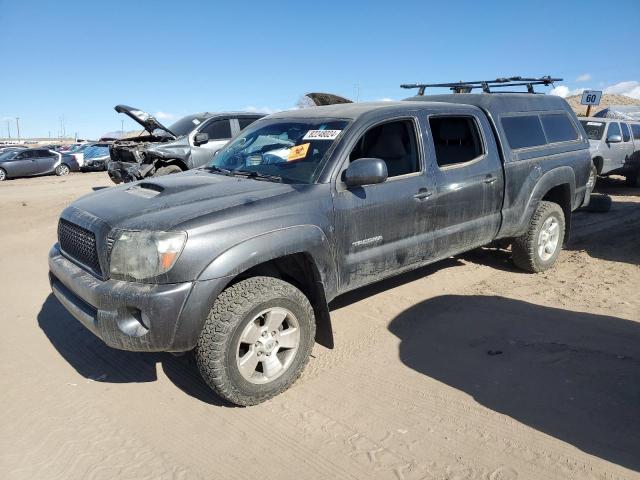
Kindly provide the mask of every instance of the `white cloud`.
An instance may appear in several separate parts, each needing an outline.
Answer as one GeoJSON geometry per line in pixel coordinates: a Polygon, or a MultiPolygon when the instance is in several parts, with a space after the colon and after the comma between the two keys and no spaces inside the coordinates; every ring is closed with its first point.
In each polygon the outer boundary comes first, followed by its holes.
{"type": "Polygon", "coordinates": [[[585,82],[591,80],[592,78],[591,74],[587,73],[585,73],[583,74],[578,76],[576,79],[577,82],[585,82]]]}
{"type": "Polygon", "coordinates": [[[176,118],[174,114],[169,113],[160,111],[159,111],[154,114],[154,117],[158,119],[159,120],[172,120],[176,118]]]}
{"type": "Polygon", "coordinates": [[[275,109],[265,106],[261,107],[250,105],[242,109],[242,110],[247,112],[258,113],[271,114],[282,110],[277,109],[275,109]]]}
{"type": "Polygon", "coordinates": [[[394,101],[394,99],[386,97],[382,98],[381,98],[376,101],[383,102],[390,102],[394,101]]]}
{"type": "Polygon", "coordinates": [[[565,98],[569,96],[580,95],[586,89],[582,88],[571,90],[567,87],[563,85],[559,85],[551,90],[548,94],[559,96],[565,98]]]}
{"type": "Polygon", "coordinates": [[[636,81],[624,81],[604,88],[604,93],[613,94],[625,95],[636,99],[640,99],[640,82],[636,81]]]}

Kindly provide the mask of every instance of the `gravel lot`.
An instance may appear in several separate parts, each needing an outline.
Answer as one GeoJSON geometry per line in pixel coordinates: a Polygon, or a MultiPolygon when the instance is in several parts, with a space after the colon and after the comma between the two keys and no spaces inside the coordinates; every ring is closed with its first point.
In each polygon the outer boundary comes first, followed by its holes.
{"type": "Polygon", "coordinates": [[[609,214],[577,213],[574,218],[574,237],[555,269],[538,275],[522,274],[510,265],[507,251],[481,249],[340,297],[331,305],[336,348],[317,347],[304,376],[290,391],[265,404],[245,409],[226,406],[207,389],[188,358],[110,350],[72,318],[49,292],[46,256],[55,239],[58,213],[75,198],[111,183],[103,172],[6,181],[0,185],[0,319],[2,330],[0,337],[0,479],[141,479],[145,478],[262,479],[595,479],[640,478],[640,189],[627,189],[619,179],[600,182],[599,189],[613,195],[614,206],[609,214]]]}

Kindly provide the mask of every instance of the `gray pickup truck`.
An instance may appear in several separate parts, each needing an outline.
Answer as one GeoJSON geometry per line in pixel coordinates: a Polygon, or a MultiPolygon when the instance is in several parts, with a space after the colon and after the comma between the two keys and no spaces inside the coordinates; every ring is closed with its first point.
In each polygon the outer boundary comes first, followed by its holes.
{"type": "Polygon", "coordinates": [[[598,175],[606,176],[613,175],[620,175],[625,176],[627,184],[634,187],[640,187],[640,123],[609,118],[591,117],[585,117],[579,119],[586,132],[590,143],[590,149],[593,162],[598,175]]]}
{"type": "Polygon", "coordinates": [[[182,352],[194,350],[201,376],[222,398],[239,405],[257,404],[285,390],[298,378],[308,360],[317,332],[331,345],[328,301],[348,291],[499,240],[511,243],[514,264],[531,273],[550,269],[569,235],[572,211],[588,201],[591,160],[584,131],[566,102],[561,97],[522,93],[416,96],[405,101],[333,105],[278,113],[255,122],[222,149],[206,167],[179,174],[104,189],[80,198],[62,212],[58,227],[58,240],[49,253],[50,282],[55,296],[79,321],[111,347],[128,350],[182,352]]]}

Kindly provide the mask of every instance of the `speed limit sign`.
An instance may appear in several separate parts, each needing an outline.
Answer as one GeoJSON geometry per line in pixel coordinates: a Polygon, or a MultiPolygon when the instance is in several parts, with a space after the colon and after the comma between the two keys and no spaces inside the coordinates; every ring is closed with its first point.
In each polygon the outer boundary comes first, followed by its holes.
{"type": "Polygon", "coordinates": [[[586,90],[582,93],[581,105],[599,105],[602,93],[602,91],[586,90]]]}

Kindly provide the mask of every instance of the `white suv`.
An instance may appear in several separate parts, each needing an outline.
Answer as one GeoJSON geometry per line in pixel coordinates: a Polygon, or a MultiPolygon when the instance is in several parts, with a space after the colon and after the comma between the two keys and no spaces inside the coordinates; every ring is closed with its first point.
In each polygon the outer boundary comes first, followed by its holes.
{"type": "Polygon", "coordinates": [[[592,159],[598,175],[620,175],[625,176],[629,185],[640,187],[640,123],[609,118],[588,117],[579,119],[589,137],[592,159]]]}

